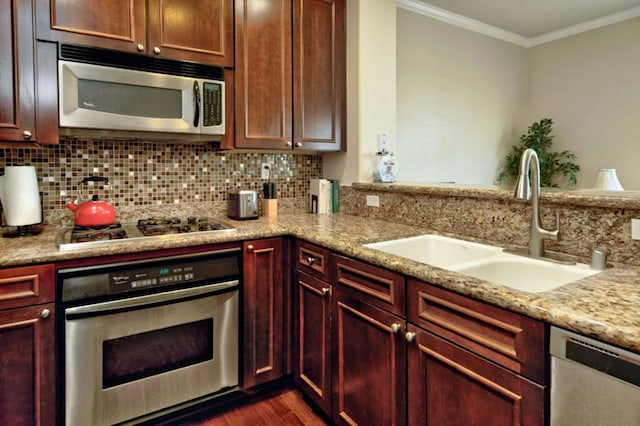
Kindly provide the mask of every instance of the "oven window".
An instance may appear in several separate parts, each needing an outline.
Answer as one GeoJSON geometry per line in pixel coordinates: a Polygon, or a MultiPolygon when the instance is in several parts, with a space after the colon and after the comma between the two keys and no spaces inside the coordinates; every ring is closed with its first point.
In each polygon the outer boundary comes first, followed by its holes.
{"type": "Polygon", "coordinates": [[[104,389],[140,379],[213,359],[213,318],[203,320],[109,340],[103,342],[103,385],[104,389]]]}
{"type": "Polygon", "coordinates": [[[84,109],[128,116],[170,119],[182,119],[182,90],[108,82],[83,79],[78,79],[78,107],[84,109]]]}

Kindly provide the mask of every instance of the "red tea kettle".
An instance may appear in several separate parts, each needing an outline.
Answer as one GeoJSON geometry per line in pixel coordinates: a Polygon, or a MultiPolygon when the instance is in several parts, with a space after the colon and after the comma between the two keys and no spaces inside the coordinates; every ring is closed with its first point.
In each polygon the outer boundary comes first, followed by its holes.
{"type": "Polygon", "coordinates": [[[67,208],[74,212],[74,223],[76,226],[91,227],[98,227],[112,225],[116,219],[116,214],[114,206],[110,203],[106,201],[99,201],[96,193],[92,196],[91,200],[82,202],[82,194],[81,185],[91,182],[103,182],[108,185],[109,183],[108,179],[104,177],[95,176],[91,176],[83,179],[78,185],[78,200],[66,204],[67,208]]]}

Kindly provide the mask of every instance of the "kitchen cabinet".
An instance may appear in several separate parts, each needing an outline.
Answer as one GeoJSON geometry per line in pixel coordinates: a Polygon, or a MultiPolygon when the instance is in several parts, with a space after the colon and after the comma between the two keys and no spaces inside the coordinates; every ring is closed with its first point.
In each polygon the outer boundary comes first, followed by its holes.
{"type": "Polygon", "coordinates": [[[235,4],[236,80],[235,102],[236,114],[236,148],[295,149],[325,151],[345,150],[346,114],[346,77],[345,0],[237,0],[235,4]]]}
{"type": "Polygon", "coordinates": [[[54,270],[52,265],[6,269],[0,270],[0,364],[0,425],[53,425],[55,421],[55,379],[54,314],[54,270]]]}
{"type": "Polygon", "coordinates": [[[408,342],[408,405],[410,425],[447,424],[454,418],[457,424],[526,425],[545,425],[545,386],[547,378],[548,357],[546,353],[547,330],[541,322],[410,279],[407,286],[408,316],[410,323],[405,337],[408,342]]]}
{"type": "Polygon", "coordinates": [[[243,280],[242,285],[243,307],[243,371],[242,388],[248,388],[282,377],[284,373],[284,293],[283,256],[284,244],[282,238],[275,238],[243,242],[243,280]]]}
{"type": "Polygon", "coordinates": [[[331,313],[332,285],[328,283],[330,254],[327,250],[298,240],[296,247],[296,266],[294,284],[294,311],[293,364],[294,380],[298,386],[327,416],[331,415],[331,358],[332,353],[331,342],[331,313]]]}
{"type": "Polygon", "coordinates": [[[233,67],[233,0],[115,0],[107,2],[95,0],[78,0],[73,2],[61,0],[37,0],[37,38],[52,41],[71,43],[144,54],[168,59],[183,60],[228,67],[233,67]]]}
{"type": "Polygon", "coordinates": [[[57,143],[57,109],[56,54],[55,46],[48,43],[36,43],[35,36],[32,3],[15,0],[8,0],[0,3],[0,55],[3,59],[0,63],[0,102],[0,146],[32,146],[36,143],[57,143]]]}

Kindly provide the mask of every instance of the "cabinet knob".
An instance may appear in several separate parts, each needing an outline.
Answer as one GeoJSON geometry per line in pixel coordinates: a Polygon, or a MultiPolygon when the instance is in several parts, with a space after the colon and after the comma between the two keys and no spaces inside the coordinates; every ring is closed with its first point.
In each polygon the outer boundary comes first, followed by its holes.
{"type": "Polygon", "coordinates": [[[156,47],[153,48],[153,50],[154,54],[159,55],[161,52],[160,48],[156,46],[156,47]]]}
{"type": "Polygon", "coordinates": [[[26,130],[22,132],[22,134],[23,138],[27,140],[31,139],[32,135],[32,133],[30,131],[26,130]]]}
{"type": "Polygon", "coordinates": [[[309,266],[313,265],[316,261],[318,259],[312,256],[308,256],[310,257],[307,257],[307,262],[309,266]]]}
{"type": "Polygon", "coordinates": [[[300,148],[304,145],[300,142],[298,142],[294,145],[298,148],[300,148]]]}
{"type": "Polygon", "coordinates": [[[406,333],[405,334],[405,338],[407,342],[411,342],[415,339],[416,335],[416,333],[414,332],[408,332],[406,333]]]}
{"type": "Polygon", "coordinates": [[[254,251],[254,246],[252,245],[248,245],[247,247],[247,251],[252,252],[254,251]]]}
{"type": "Polygon", "coordinates": [[[328,287],[325,287],[321,289],[322,295],[326,295],[329,294],[330,290],[328,287]]]}
{"type": "Polygon", "coordinates": [[[287,147],[292,147],[293,145],[291,141],[287,141],[286,144],[287,147]]]}
{"type": "Polygon", "coordinates": [[[137,46],[136,47],[139,52],[143,52],[145,48],[143,44],[137,44],[137,46]]]}
{"type": "Polygon", "coordinates": [[[50,315],[50,310],[48,309],[43,309],[41,312],[40,317],[44,319],[48,318],[50,315]]]}
{"type": "Polygon", "coordinates": [[[390,327],[392,332],[394,333],[398,333],[401,329],[401,324],[397,323],[392,323],[390,327]]]}

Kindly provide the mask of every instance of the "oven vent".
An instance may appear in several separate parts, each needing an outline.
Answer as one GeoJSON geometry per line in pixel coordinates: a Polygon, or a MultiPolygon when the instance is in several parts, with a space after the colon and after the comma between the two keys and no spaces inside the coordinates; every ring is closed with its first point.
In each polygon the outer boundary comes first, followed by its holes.
{"type": "Polygon", "coordinates": [[[59,50],[59,59],[93,64],[107,66],[182,76],[215,80],[224,80],[224,68],[191,62],[171,60],[136,54],[69,44],[61,44],[59,50]]]}

